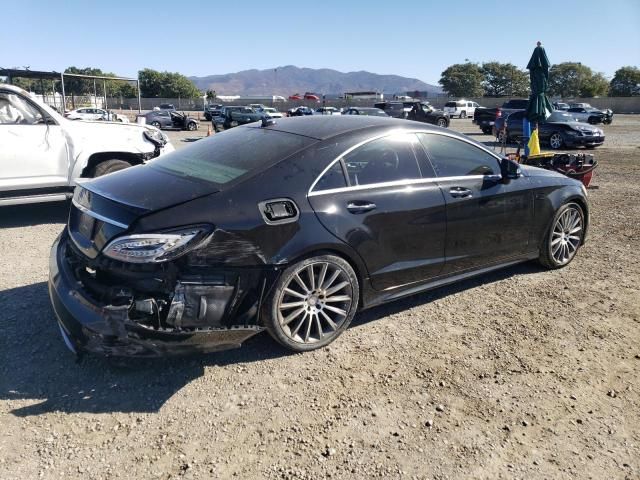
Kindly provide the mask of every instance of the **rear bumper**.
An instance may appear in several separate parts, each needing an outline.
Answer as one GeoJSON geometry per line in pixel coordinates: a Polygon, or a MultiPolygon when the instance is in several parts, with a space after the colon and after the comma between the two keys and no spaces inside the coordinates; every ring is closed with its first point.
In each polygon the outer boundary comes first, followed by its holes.
{"type": "Polygon", "coordinates": [[[129,306],[111,305],[102,304],[94,300],[84,289],[81,283],[74,277],[65,255],[65,244],[68,238],[65,231],[57,238],[52,247],[50,256],[49,289],[50,299],[59,324],[64,341],[73,352],[90,352],[108,356],[129,357],[151,357],[210,352],[239,347],[244,341],[263,330],[259,325],[244,325],[225,328],[210,328],[198,330],[157,329],[146,326],[129,319],[129,306]]]}

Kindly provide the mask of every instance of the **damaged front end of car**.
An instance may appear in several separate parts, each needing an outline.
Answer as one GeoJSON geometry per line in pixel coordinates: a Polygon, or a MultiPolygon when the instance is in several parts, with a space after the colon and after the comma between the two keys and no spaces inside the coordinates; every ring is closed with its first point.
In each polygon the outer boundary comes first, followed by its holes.
{"type": "MultiPolygon", "coordinates": [[[[104,216],[94,210],[98,200],[93,199],[94,211],[82,207],[82,199],[76,195],[70,214],[68,226],[56,241],[51,251],[49,288],[51,300],[67,346],[76,352],[91,352],[109,356],[157,356],[209,352],[238,347],[246,340],[261,331],[260,312],[265,295],[278,276],[279,269],[265,265],[257,248],[212,225],[196,225],[158,232],[128,234],[125,209],[120,209],[118,218],[104,216]],[[233,263],[234,255],[241,257],[242,262],[233,263]]],[[[109,208],[109,200],[103,200],[102,210],[109,208]]]]}

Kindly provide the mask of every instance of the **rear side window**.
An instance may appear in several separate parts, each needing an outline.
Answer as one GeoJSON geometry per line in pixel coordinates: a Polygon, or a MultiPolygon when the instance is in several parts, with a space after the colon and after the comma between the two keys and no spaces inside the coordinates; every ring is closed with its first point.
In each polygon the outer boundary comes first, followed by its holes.
{"type": "Polygon", "coordinates": [[[338,188],[343,188],[347,186],[347,184],[342,167],[342,161],[337,161],[317,182],[313,190],[318,191],[333,189],[338,188]]]}
{"type": "Polygon", "coordinates": [[[238,127],[201,141],[190,146],[165,155],[149,163],[149,167],[157,169],[173,175],[194,178],[217,184],[224,184],[243,177],[248,177],[313,144],[316,140],[306,137],[288,133],[253,127],[238,127]]]}
{"type": "Polygon", "coordinates": [[[372,184],[409,179],[420,179],[421,175],[416,158],[411,144],[416,142],[416,137],[412,134],[397,134],[371,141],[347,154],[343,157],[351,186],[372,184]]]}
{"type": "Polygon", "coordinates": [[[448,177],[478,175],[500,175],[500,166],[497,159],[480,148],[458,139],[442,135],[419,133],[418,137],[428,154],[438,177],[448,177]]]}

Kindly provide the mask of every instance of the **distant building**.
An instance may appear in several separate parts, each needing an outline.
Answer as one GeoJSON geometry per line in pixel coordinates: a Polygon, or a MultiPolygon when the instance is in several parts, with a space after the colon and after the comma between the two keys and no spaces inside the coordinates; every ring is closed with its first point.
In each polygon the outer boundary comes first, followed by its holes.
{"type": "Polygon", "coordinates": [[[373,91],[361,91],[357,92],[344,92],[344,99],[349,100],[376,100],[380,101],[384,99],[384,95],[381,93],[373,91]]]}

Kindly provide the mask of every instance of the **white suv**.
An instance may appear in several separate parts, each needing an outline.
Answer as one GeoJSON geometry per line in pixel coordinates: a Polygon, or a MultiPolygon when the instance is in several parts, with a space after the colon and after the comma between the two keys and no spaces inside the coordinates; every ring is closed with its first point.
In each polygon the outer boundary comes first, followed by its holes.
{"type": "Polygon", "coordinates": [[[481,106],[475,102],[469,101],[463,99],[456,101],[451,101],[446,103],[444,109],[445,112],[448,113],[451,118],[457,117],[462,118],[473,117],[474,115],[475,109],[481,106]]]}
{"type": "Polygon", "coordinates": [[[45,104],[33,98],[25,91],[12,85],[0,84],[0,206],[63,200],[71,196],[75,180],[82,177],[96,177],[148,161],[158,156],[174,150],[167,137],[154,127],[141,125],[110,122],[82,122],[67,120],[45,104]]]}

